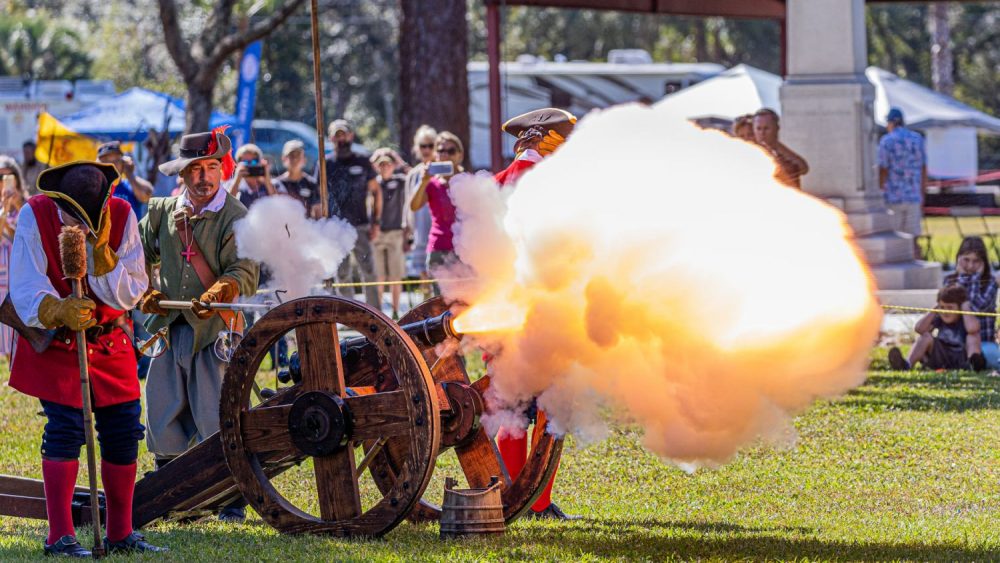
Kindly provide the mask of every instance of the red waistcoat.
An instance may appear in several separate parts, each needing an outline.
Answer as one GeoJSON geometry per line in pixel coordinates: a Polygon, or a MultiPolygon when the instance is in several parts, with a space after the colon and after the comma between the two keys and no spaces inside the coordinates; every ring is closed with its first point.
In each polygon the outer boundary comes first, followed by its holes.
{"type": "MultiPolygon", "coordinates": [[[[44,400],[82,409],[81,385],[75,334],[60,330],[46,352],[37,354],[23,338],[18,337],[11,368],[10,386],[24,393],[44,400]]],[[[135,354],[127,336],[119,327],[88,342],[89,371],[94,407],[102,407],[138,399],[140,395],[135,354]]],[[[58,237],[62,226],[56,205],[48,196],[38,195],[28,201],[34,215],[47,261],[46,275],[60,298],[72,294],[70,282],[64,279],[60,263],[58,237]]],[[[110,248],[118,249],[124,237],[124,228],[131,208],[125,200],[111,197],[107,212],[111,214],[112,227],[110,237],[110,248]]],[[[87,296],[97,304],[95,315],[98,324],[106,324],[122,316],[126,312],[105,304],[87,287],[87,296]]]]}

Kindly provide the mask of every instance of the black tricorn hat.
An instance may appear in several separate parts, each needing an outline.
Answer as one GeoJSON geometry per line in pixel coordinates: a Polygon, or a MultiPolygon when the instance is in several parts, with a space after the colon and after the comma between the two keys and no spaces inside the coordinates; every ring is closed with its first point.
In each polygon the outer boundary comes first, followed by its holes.
{"type": "Polygon", "coordinates": [[[96,232],[103,212],[119,179],[119,175],[114,165],[93,161],[75,161],[66,164],[47,169],[40,173],[36,181],[37,187],[41,193],[53,199],[60,208],[78,220],[86,224],[91,231],[96,232]]]}
{"type": "Polygon", "coordinates": [[[164,163],[159,166],[159,172],[169,176],[173,176],[178,174],[191,163],[196,161],[210,159],[222,160],[231,151],[231,141],[222,131],[217,129],[212,131],[185,135],[181,138],[178,158],[164,163]]]}
{"type": "Polygon", "coordinates": [[[503,124],[502,130],[516,137],[521,137],[522,133],[534,127],[541,129],[543,134],[549,130],[553,130],[565,138],[571,133],[577,120],[575,116],[567,111],[556,108],[543,108],[513,117],[503,124]]]}

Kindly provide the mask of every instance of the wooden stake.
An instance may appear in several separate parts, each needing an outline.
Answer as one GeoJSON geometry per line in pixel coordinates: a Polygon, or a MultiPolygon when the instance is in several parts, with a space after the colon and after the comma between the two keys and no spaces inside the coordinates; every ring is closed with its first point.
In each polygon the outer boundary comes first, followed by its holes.
{"type": "Polygon", "coordinates": [[[316,121],[318,152],[318,178],[321,213],[322,218],[328,217],[329,210],[326,175],[325,156],[325,131],[320,63],[319,31],[318,16],[318,0],[311,0],[311,28],[315,93],[316,121]]]}

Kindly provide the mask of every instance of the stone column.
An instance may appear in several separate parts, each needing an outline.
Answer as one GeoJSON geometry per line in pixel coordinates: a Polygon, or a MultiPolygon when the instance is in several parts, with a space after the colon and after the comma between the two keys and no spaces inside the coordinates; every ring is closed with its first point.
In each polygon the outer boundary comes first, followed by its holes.
{"type": "Polygon", "coordinates": [[[915,260],[913,236],[893,231],[878,184],[876,128],[873,117],[874,88],[864,74],[867,63],[864,0],[787,0],[787,76],[780,92],[782,108],[781,141],[808,160],[810,172],[802,178],[803,189],[844,210],[882,290],[937,288],[941,278],[940,265],[915,260]]]}

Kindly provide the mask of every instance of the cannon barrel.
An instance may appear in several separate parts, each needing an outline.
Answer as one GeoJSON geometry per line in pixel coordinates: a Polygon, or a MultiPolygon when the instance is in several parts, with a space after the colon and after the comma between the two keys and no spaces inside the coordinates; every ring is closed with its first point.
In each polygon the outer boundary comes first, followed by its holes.
{"type": "MultiPolygon", "coordinates": [[[[432,347],[443,342],[451,337],[461,338],[461,334],[454,329],[453,323],[454,315],[448,310],[439,315],[400,326],[419,347],[432,347]]],[[[377,351],[370,341],[364,336],[359,336],[345,339],[341,343],[341,354],[345,369],[351,374],[365,358],[377,365],[379,361],[377,351]]],[[[293,382],[298,383],[301,378],[300,360],[297,352],[293,352],[288,362],[288,369],[279,371],[278,378],[283,383],[293,382]]]]}

